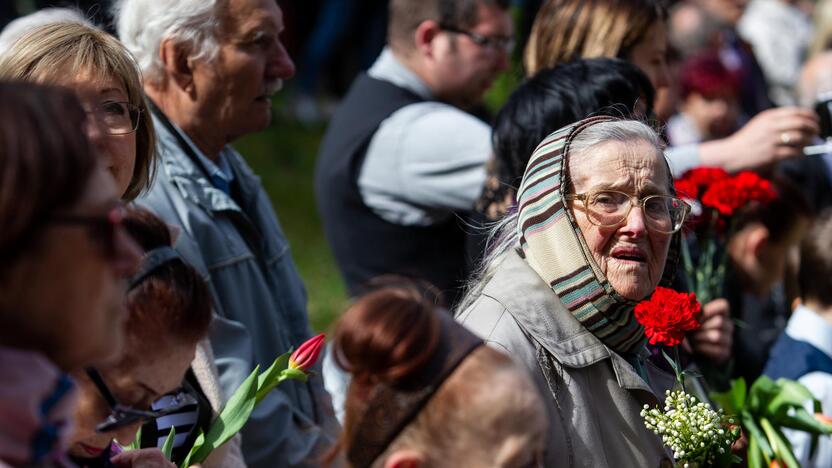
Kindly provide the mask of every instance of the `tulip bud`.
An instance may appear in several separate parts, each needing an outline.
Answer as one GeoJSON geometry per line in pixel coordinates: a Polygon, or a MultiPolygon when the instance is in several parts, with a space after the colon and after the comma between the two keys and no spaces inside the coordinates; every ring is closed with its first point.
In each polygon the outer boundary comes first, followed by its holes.
{"type": "Polygon", "coordinates": [[[325,342],[325,334],[321,333],[303,343],[289,358],[289,368],[294,369],[298,369],[304,372],[308,372],[317,360],[325,342]]]}
{"type": "Polygon", "coordinates": [[[824,424],[832,424],[832,417],[827,416],[821,413],[815,413],[814,416],[816,420],[824,424]]]}

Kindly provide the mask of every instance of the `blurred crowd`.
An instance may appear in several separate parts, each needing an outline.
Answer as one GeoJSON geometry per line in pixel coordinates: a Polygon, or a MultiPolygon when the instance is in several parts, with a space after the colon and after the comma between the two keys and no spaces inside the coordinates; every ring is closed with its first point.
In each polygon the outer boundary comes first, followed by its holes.
{"type": "MultiPolygon", "coordinates": [[[[279,2],[272,0],[92,0],[70,8],[36,1],[37,11],[21,17],[11,1],[0,8],[0,330],[0,466],[181,467],[255,366],[265,369],[279,356],[310,339],[306,292],[271,198],[233,142],[271,125],[274,98],[292,78],[288,112],[307,122],[326,122],[313,174],[318,215],[352,302],[334,326],[327,350],[306,381],[287,381],[258,400],[243,428],[201,464],[220,467],[346,466],[385,467],[667,466],[673,456],[638,417],[643,405],[655,405],[674,384],[674,373],[634,316],[634,307],[661,286],[687,291],[694,281],[682,266],[689,250],[699,257],[687,228],[702,207],[675,190],[674,180],[699,167],[754,172],[772,186],[774,200],[739,207],[718,250],[726,259],[724,279],[702,305],[699,329],[687,334],[681,355],[703,393],[726,388],[732,378],[785,377],[800,381],[832,412],[832,217],[832,17],[832,0],[426,0],[279,2]],[[504,73],[522,73],[517,85],[493,116],[482,101],[504,73]]],[[[822,439],[816,451],[799,433],[790,438],[803,466],[832,466],[832,440],[822,439]]]]}

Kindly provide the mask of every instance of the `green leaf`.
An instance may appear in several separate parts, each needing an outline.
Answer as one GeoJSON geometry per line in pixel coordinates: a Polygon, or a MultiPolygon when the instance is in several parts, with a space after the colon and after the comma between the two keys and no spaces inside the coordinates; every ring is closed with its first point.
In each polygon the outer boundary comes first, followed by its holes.
{"type": "Polygon", "coordinates": [[[791,444],[782,434],[779,430],[774,427],[766,418],[761,418],[760,423],[761,426],[765,432],[774,450],[776,457],[784,462],[788,468],[800,468],[800,465],[794,456],[791,444]]]}
{"type": "Polygon", "coordinates": [[[748,432],[749,440],[755,439],[758,446],[765,459],[767,466],[774,457],[774,452],[765,435],[749,411],[742,411],[741,416],[741,421],[742,425],[748,432]]]}
{"type": "Polygon", "coordinates": [[[802,408],[805,403],[810,401],[814,402],[816,400],[810,391],[803,385],[795,381],[784,379],[780,379],[775,383],[778,391],[768,403],[767,408],[768,414],[773,415],[785,415],[793,408],[802,408]]]}
{"type": "Polygon", "coordinates": [[[725,392],[714,392],[710,395],[712,400],[724,410],[727,414],[738,414],[745,408],[747,395],[747,386],[744,378],[740,378],[731,381],[731,386],[729,390],[725,392]]]}
{"type": "Polygon", "coordinates": [[[256,404],[257,386],[259,366],[257,366],[230,398],[217,419],[212,425],[204,439],[204,443],[197,449],[188,462],[195,464],[203,462],[212,451],[232,438],[244,425],[248,420],[256,404]]]}
{"type": "Polygon", "coordinates": [[[142,427],[140,426],[133,441],[127,446],[125,448],[126,451],[135,450],[141,448],[141,443],[142,427]]]}
{"type": "Polygon", "coordinates": [[[751,412],[755,414],[765,414],[766,412],[768,403],[780,392],[777,384],[766,376],[761,376],[753,383],[749,391],[748,398],[748,406],[751,412]]]}
{"type": "Polygon", "coordinates": [[[302,382],[306,382],[308,378],[306,373],[299,369],[287,368],[283,373],[284,378],[295,380],[298,380],[302,382]]]}
{"type": "Polygon", "coordinates": [[[749,437],[747,454],[748,468],[764,468],[762,451],[759,445],[757,437],[749,437]]]}
{"type": "Polygon", "coordinates": [[[180,468],[189,468],[192,464],[191,459],[195,454],[204,444],[205,440],[205,436],[204,432],[200,429],[197,437],[194,442],[193,446],[186,457],[180,465],[180,468]]]}
{"type": "Polygon", "coordinates": [[[787,414],[782,416],[776,421],[779,426],[786,427],[806,432],[810,434],[817,435],[832,434],[832,426],[823,423],[814,418],[814,416],[809,413],[803,408],[795,408],[793,414],[787,414]]]}
{"type": "Polygon", "coordinates": [[[175,427],[172,426],[168,435],[161,449],[162,453],[169,462],[171,459],[172,453],[175,436],[176,435],[175,431],[175,427]]]}
{"type": "Polygon", "coordinates": [[[281,379],[281,374],[287,369],[291,351],[289,351],[275,359],[271,366],[258,377],[256,400],[258,403],[284,379],[281,379]]]}

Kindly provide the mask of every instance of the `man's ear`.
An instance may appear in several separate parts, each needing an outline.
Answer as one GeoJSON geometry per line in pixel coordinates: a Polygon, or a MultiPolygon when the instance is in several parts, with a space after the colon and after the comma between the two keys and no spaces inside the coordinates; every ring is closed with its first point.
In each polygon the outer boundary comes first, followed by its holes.
{"type": "Polygon", "coordinates": [[[419,452],[410,449],[396,450],[392,455],[387,458],[384,463],[384,468],[419,468],[423,466],[425,461],[423,455],[419,452]]]}
{"type": "Polygon", "coordinates": [[[438,23],[433,20],[426,20],[419,24],[414,32],[413,38],[414,40],[415,48],[421,55],[432,56],[433,54],[434,40],[441,31],[438,23]]]}
{"type": "Polygon", "coordinates": [[[164,39],[160,45],[159,54],[167,75],[170,79],[172,85],[190,94],[195,93],[193,77],[193,62],[189,59],[190,52],[186,45],[174,41],[170,39],[164,39]]]}

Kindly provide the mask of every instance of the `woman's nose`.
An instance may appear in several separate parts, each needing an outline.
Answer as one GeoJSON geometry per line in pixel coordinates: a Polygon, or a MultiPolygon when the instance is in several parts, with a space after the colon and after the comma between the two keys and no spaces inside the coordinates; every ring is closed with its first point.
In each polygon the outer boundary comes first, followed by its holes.
{"type": "Polygon", "coordinates": [[[120,445],[125,446],[131,444],[135,440],[137,432],[141,426],[141,423],[135,423],[118,429],[112,432],[113,437],[120,445]]]}
{"type": "Polygon", "coordinates": [[[618,230],[630,235],[632,237],[641,237],[646,234],[647,230],[646,225],[646,220],[642,208],[638,205],[634,205],[625,220],[625,224],[618,230]]]}

